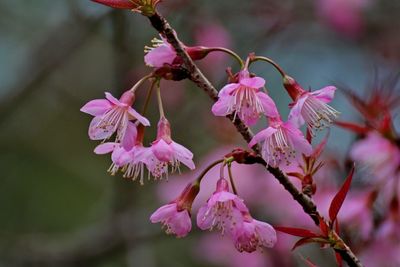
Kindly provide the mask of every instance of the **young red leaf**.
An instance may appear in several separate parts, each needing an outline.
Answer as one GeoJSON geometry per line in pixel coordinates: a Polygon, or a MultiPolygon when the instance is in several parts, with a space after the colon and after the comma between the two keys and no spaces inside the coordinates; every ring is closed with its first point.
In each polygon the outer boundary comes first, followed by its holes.
{"type": "Polygon", "coordinates": [[[339,126],[343,128],[354,132],[360,134],[366,134],[369,130],[367,127],[359,125],[349,122],[337,121],[337,119],[334,123],[339,126]]]}
{"type": "Polygon", "coordinates": [[[343,265],[343,261],[341,255],[337,252],[335,252],[335,255],[336,261],[339,267],[342,267],[343,265]]]}
{"type": "Polygon", "coordinates": [[[314,243],[325,244],[329,242],[320,238],[304,237],[297,241],[292,248],[292,251],[296,249],[296,248],[306,244],[314,243]]]}
{"type": "Polygon", "coordinates": [[[342,186],[331,202],[329,210],[329,216],[332,224],[334,222],[341,207],[344,201],[349,190],[354,172],[354,164],[350,172],[342,186]]]}
{"type": "Polygon", "coordinates": [[[309,258],[304,258],[304,257],[300,255],[302,259],[307,265],[307,266],[312,267],[318,267],[317,265],[312,262],[309,258]]]}
{"type": "Polygon", "coordinates": [[[286,227],[274,226],[275,230],[289,234],[294,236],[303,237],[308,237],[306,238],[314,237],[318,237],[319,235],[310,231],[306,229],[296,228],[286,227]]]}
{"type": "Polygon", "coordinates": [[[318,218],[319,220],[319,226],[321,230],[321,231],[325,237],[327,237],[329,232],[328,229],[328,227],[325,221],[322,217],[319,216],[318,218]]]}
{"type": "Polygon", "coordinates": [[[321,143],[317,145],[317,146],[314,150],[311,156],[316,159],[320,156],[324,149],[328,140],[330,133],[330,131],[328,131],[321,143]]]}
{"type": "Polygon", "coordinates": [[[129,0],[91,0],[91,1],[105,5],[113,8],[126,9],[133,9],[137,7],[137,5],[131,1],[129,0]]]}

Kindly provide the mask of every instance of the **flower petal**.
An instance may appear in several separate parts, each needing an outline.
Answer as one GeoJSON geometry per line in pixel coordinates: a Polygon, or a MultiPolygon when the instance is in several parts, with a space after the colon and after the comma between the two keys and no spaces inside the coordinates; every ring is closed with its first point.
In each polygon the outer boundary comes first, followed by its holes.
{"type": "Polygon", "coordinates": [[[164,44],[153,49],[145,55],[144,60],[146,64],[147,65],[151,67],[157,67],[155,68],[163,67],[165,63],[166,64],[172,64],[174,60],[176,57],[176,53],[170,45],[164,44]]]}
{"type": "Polygon", "coordinates": [[[110,93],[109,92],[105,92],[106,99],[110,101],[112,104],[120,106],[123,106],[123,104],[110,93]]]}
{"type": "Polygon", "coordinates": [[[326,103],[330,102],[334,98],[334,94],[337,88],[334,86],[329,86],[322,88],[322,89],[311,92],[312,95],[323,102],[326,103]]]}
{"type": "Polygon", "coordinates": [[[240,79],[240,84],[244,85],[244,86],[252,88],[258,88],[256,89],[263,87],[265,84],[265,80],[263,78],[259,77],[255,77],[251,78],[248,78],[240,79]]]}
{"type": "Polygon", "coordinates": [[[311,145],[305,138],[302,132],[297,128],[290,122],[286,122],[282,127],[284,127],[291,140],[296,151],[298,151],[306,155],[307,156],[311,155],[313,150],[311,145]]]}
{"type": "Polygon", "coordinates": [[[161,139],[154,141],[151,146],[153,153],[157,159],[163,162],[168,162],[173,160],[175,152],[173,146],[172,148],[172,144],[169,144],[162,139],[161,139]]]}
{"type": "Polygon", "coordinates": [[[188,168],[192,170],[195,169],[195,165],[192,159],[193,159],[193,154],[190,150],[183,146],[175,142],[172,142],[171,145],[173,148],[175,152],[175,156],[177,160],[178,160],[188,167],[188,168]]]}
{"type": "Polygon", "coordinates": [[[80,111],[91,115],[94,116],[100,116],[102,115],[112,107],[112,105],[108,100],[104,99],[97,99],[90,101],[81,108],[80,111]]]}
{"type": "Polygon", "coordinates": [[[297,100],[292,107],[288,117],[288,120],[292,123],[297,127],[303,126],[302,125],[306,122],[305,121],[301,113],[303,106],[305,102],[309,96],[310,95],[306,94],[305,95],[297,100]]]}
{"type": "Polygon", "coordinates": [[[250,142],[249,145],[250,148],[254,146],[255,144],[264,140],[268,138],[274,134],[277,130],[277,129],[273,127],[269,127],[265,129],[256,134],[250,142]]]}
{"type": "Polygon", "coordinates": [[[137,129],[135,124],[129,121],[128,121],[126,130],[122,137],[121,142],[122,147],[126,150],[128,151],[131,149],[132,149],[136,142],[137,133],[137,129]]]}
{"type": "Polygon", "coordinates": [[[97,146],[94,150],[94,153],[97,154],[106,154],[112,152],[118,143],[112,142],[108,142],[101,144],[97,146]]]}
{"type": "Polygon", "coordinates": [[[148,119],[141,115],[136,111],[133,108],[129,107],[128,110],[129,115],[136,119],[142,124],[145,126],[150,126],[150,123],[148,119]]]}
{"type": "Polygon", "coordinates": [[[263,92],[259,92],[258,91],[257,96],[261,102],[262,105],[264,110],[264,113],[267,117],[274,118],[279,116],[279,112],[278,111],[275,103],[270,96],[263,92]]]}
{"type": "Polygon", "coordinates": [[[177,208],[176,203],[171,203],[173,204],[168,204],[163,206],[159,208],[151,215],[150,220],[153,223],[157,223],[171,217],[173,214],[177,212],[177,208]]]}
{"type": "Polygon", "coordinates": [[[100,127],[99,126],[102,120],[101,116],[97,116],[92,119],[92,120],[89,126],[89,129],[88,134],[90,139],[93,140],[101,140],[109,138],[115,131],[116,130],[114,125],[111,125],[100,127]]]}

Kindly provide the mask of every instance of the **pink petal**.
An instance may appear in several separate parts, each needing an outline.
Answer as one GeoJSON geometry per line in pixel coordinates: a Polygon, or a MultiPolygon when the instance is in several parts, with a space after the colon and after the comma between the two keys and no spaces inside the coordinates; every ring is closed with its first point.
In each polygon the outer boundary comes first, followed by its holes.
{"type": "Polygon", "coordinates": [[[147,66],[154,67],[158,68],[161,67],[165,64],[172,64],[174,60],[176,57],[176,53],[171,46],[165,44],[151,50],[150,52],[145,55],[144,60],[147,66]]]}
{"type": "Polygon", "coordinates": [[[256,220],[253,220],[256,227],[256,230],[261,240],[263,246],[266,247],[272,247],[276,244],[277,240],[277,237],[275,229],[270,225],[267,223],[256,220]]]}
{"type": "Polygon", "coordinates": [[[112,152],[118,143],[112,142],[109,142],[98,145],[94,150],[94,153],[99,154],[106,154],[112,152]]]}
{"type": "Polygon", "coordinates": [[[265,129],[256,134],[253,138],[249,144],[249,146],[250,148],[254,146],[256,144],[268,138],[274,134],[277,130],[277,129],[273,127],[269,127],[265,129]]]}
{"type": "Polygon", "coordinates": [[[159,160],[165,162],[173,161],[175,152],[173,147],[162,139],[154,141],[151,147],[153,153],[156,157],[159,160]]]}
{"type": "Polygon", "coordinates": [[[121,147],[116,147],[113,152],[111,157],[113,162],[114,163],[118,166],[120,166],[120,167],[125,165],[132,160],[131,154],[123,148],[121,147]]]}
{"type": "Polygon", "coordinates": [[[307,156],[311,155],[313,150],[311,145],[305,138],[302,132],[289,122],[286,122],[283,127],[284,127],[292,142],[295,149],[304,154],[307,156]]]}
{"type": "Polygon", "coordinates": [[[237,89],[240,85],[241,84],[235,83],[231,83],[226,85],[219,91],[218,96],[221,97],[231,95],[232,92],[237,89]]]}
{"type": "Polygon", "coordinates": [[[209,211],[208,213],[208,209],[209,209],[207,205],[203,205],[199,210],[197,214],[197,223],[198,227],[202,230],[210,229],[213,223],[213,215],[212,217],[209,211]],[[206,215],[207,213],[207,217],[206,215]]]}
{"type": "Polygon", "coordinates": [[[310,95],[306,94],[305,95],[297,100],[291,109],[290,114],[289,112],[288,120],[292,123],[297,127],[298,127],[302,126],[305,122],[305,121],[301,114],[302,109],[304,104],[306,100],[309,96],[310,95]]]}
{"type": "Polygon", "coordinates": [[[334,97],[335,90],[338,89],[334,86],[329,86],[322,88],[322,89],[311,92],[312,95],[323,102],[326,103],[331,102],[334,97]]]}
{"type": "Polygon", "coordinates": [[[89,126],[89,129],[88,134],[90,139],[93,140],[101,140],[109,138],[115,131],[115,126],[111,125],[109,125],[106,127],[98,127],[99,123],[101,122],[102,118],[98,116],[97,116],[93,118],[89,126]]]}
{"type": "Polygon", "coordinates": [[[228,95],[226,96],[221,96],[217,102],[212,106],[212,113],[216,116],[225,116],[229,114],[228,111],[230,103],[230,98],[233,97],[228,95]]]}
{"type": "Polygon", "coordinates": [[[133,109],[134,108],[129,107],[128,110],[129,115],[136,119],[142,124],[145,126],[149,126],[150,124],[150,123],[147,118],[146,118],[138,113],[138,112],[133,109]]]}
{"type": "Polygon", "coordinates": [[[187,235],[190,231],[192,226],[190,216],[187,210],[182,210],[184,211],[177,212],[168,222],[168,224],[172,232],[176,234],[177,237],[183,237],[187,235]]]}
{"type": "Polygon", "coordinates": [[[240,84],[244,85],[244,86],[252,88],[258,88],[256,89],[263,87],[265,84],[265,80],[263,78],[259,77],[255,77],[251,78],[248,78],[240,79],[240,84]]]}
{"type": "Polygon", "coordinates": [[[120,106],[123,106],[123,103],[122,103],[108,92],[105,92],[106,99],[110,101],[112,104],[120,106]]]}
{"type": "Polygon", "coordinates": [[[91,115],[94,116],[100,116],[104,114],[107,111],[112,108],[112,106],[110,102],[108,100],[104,99],[97,99],[90,101],[81,108],[80,111],[91,115]]]}
{"type": "Polygon", "coordinates": [[[172,216],[177,212],[176,203],[171,203],[173,204],[168,204],[163,206],[159,208],[151,215],[150,220],[153,223],[157,223],[171,217],[172,216]]]}
{"type": "Polygon", "coordinates": [[[192,170],[195,169],[195,165],[192,159],[193,159],[193,153],[189,150],[183,146],[175,142],[172,142],[171,145],[175,151],[175,156],[177,160],[178,160],[188,167],[188,168],[192,170]]]}
{"type": "Polygon", "coordinates": [[[258,91],[257,96],[261,102],[262,105],[264,109],[264,114],[268,117],[272,118],[280,116],[279,115],[279,113],[277,109],[276,105],[270,96],[263,92],[259,92],[258,91]]]}
{"type": "Polygon", "coordinates": [[[124,149],[128,151],[128,150],[132,149],[136,142],[137,133],[137,129],[135,124],[129,121],[128,120],[127,127],[121,141],[121,144],[124,149]]]}

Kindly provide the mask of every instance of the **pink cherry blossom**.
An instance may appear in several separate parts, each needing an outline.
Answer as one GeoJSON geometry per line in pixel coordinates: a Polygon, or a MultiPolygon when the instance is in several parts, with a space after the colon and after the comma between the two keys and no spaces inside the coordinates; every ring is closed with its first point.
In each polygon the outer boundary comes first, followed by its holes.
{"type": "Polygon", "coordinates": [[[200,229],[204,230],[208,229],[212,229],[216,227],[224,233],[226,229],[231,233],[237,225],[241,225],[243,221],[243,217],[242,212],[248,213],[248,209],[243,202],[244,201],[234,194],[229,192],[228,183],[224,178],[220,178],[217,184],[216,190],[213,194],[209,199],[206,204],[199,209],[197,216],[197,224],[200,229]]]}
{"type": "Polygon", "coordinates": [[[277,240],[277,237],[275,229],[267,223],[256,220],[251,217],[250,214],[245,214],[243,223],[237,227],[235,229],[233,237],[235,241],[235,246],[237,250],[241,252],[245,251],[250,253],[255,251],[259,248],[263,248],[266,247],[270,248],[274,246],[277,240]]]}
{"type": "Polygon", "coordinates": [[[97,154],[104,154],[111,153],[112,151],[111,160],[112,158],[112,163],[108,170],[112,175],[115,175],[121,167],[122,167],[129,162],[131,158],[129,153],[122,147],[120,143],[110,142],[106,142],[108,143],[103,143],[97,146],[94,151],[97,154]]]}
{"type": "Polygon", "coordinates": [[[299,127],[305,123],[306,123],[310,130],[319,130],[324,128],[331,124],[336,117],[338,116],[339,112],[327,104],[333,99],[336,87],[332,86],[328,86],[321,89],[312,92],[308,92],[303,90],[300,95],[292,105],[291,103],[292,108],[288,118],[299,127]]]}
{"type": "Polygon", "coordinates": [[[177,55],[173,47],[167,42],[162,38],[162,40],[161,40],[154,38],[152,41],[152,47],[145,46],[145,50],[146,54],[145,55],[144,60],[147,66],[158,68],[165,66],[163,65],[166,64],[171,65],[177,57],[177,55]]]}
{"type": "Polygon", "coordinates": [[[93,140],[105,140],[111,137],[117,131],[116,142],[122,141],[124,147],[130,146],[126,144],[135,138],[130,138],[135,135],[136,128],[134,124],[129,121],[132,120],[136,120],[146,126],[150,125],[149,121],[134,110],[131,106],[134,100],[134,94],[129,90],[124,93],[119,100],[113,97],[110,93],[106,92],[106,99],[97,99],[89,102],[81,108],[81,111],[90,114],[94,117],[89,126],[89,137],[93,140]]]}
{"type": "Polygon", "coordinates": [[[290,121],[284,122],[278,117],[273,119],[269,118],[270,125],[269,127],[261,131],[254,136],[249,145],[251,147],[260,142],[262,143],[262,156],[267,163],[275,167],[280,165],[280,163],[284,161],[288,165],[294,161],[292,160],[297,160],[301,153],[309,156],[312,152],[312,147],[304,137],[303,133],[293,125],[290,121]]]}
{"type": "Polygon", "coordinates": [[[161,222],[166,229],[166,234],[174,234],[178,237],[183,237],[187,235],[190,231],[192,226],[191,221],[190,215],[188,210],[179,208],[176,202],[165,205],[156,210],[151,216],[150,219],[152,223],[156,223],[161,222]]]}
{"type": "Polygon", "coordinates": [[[152,143],[151,148],[153,155],[148,155],[151,160],[150,166],[154,166],[154,168],[150,167],[156,171],[152,174],[157,176],[161,176],[163,172],[167,169],[169,164],[172,168],[172,172],[179,168],[181,162],[182,163],[192,170],[195,168],[193,160],[193,153],[189,150],[183,146],[175,142],[171,138],[171,134],[170,125],[168,121],[165,117],[162,117],[158,124],[157,139],[152,143]],[[162,171],[160,175],[157,173],[158,169],[162,171]]]}
{"type": "Polygon", "coordinates": [[[219,93],[219,100],[213,105],[212,110],[213,114],[217,116],[225,116],[231,114],[233,114],[241,119],[248,125],[252,125],[256,123],[261,114],[265,114],[270,117],[274,117],[277,116],[277,112],[275,104],[271,98],[265,93],[260,90],[265,84],[265,79],[258,77],[251,77],[247,69],[243,69],[239,74],[239,83],[231,83],[222,88],[219,93]]]}
{"type": "Polygon", "coordinates": [[[371,131],[373,132],[368,133],[367,137],[356,142],[353,146],[350,153],[351,158],[356,161],[361,163],[370,168],[370,169],[376,177],[381,179],[390,178],[394,176],[400,165],[400,150],[389,140],[384,137],[379,133],[375,131],[371,131]]]}

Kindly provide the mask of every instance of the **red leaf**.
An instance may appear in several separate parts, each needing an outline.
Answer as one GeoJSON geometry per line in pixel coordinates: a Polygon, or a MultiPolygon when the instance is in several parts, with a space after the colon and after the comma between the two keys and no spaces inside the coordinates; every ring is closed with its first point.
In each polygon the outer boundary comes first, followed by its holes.
{"type": "Polygon", "coordinates": [[[275,230],[289,234],[294,236],[303,237],[308,237],[306,238],[315,237],[319,237],[319,235],[312,232],[306,229],[296,228],[286,227],[274,226],[275,230]]]}
{"type": "Polygon", "coordinates": [[[326,135],[320,144],[318,144],[318,145],[314,150],[312,156],[313,157],[316,159],[318,158],[323,151],[325,147],[329,137],[330,133],[330,131],[328,131],[326,135]]]}
{"type": "Polygon", "coordinates": [[[307,265],[307,266],[312,267],[319,267],[315,264],[308,258],[307,259],[303,257],[300,255],[302,259],[307,265]]]}
{"type": "Polygon", "coordinates": [[[91,1],[105,5],[113,8],[126,9],[133,9],[137,7],[137,5],[131,1],[129,0],[91,0],[91,1]]]}
{"type": "Polygon", "coordinates": [[[292,251],[296,249],[297,247],[307,244],[311,243],[316,242],[316,241],[309,237],[306,237],[302,238],[296,242],[292,248],[292,251]]]}
{"type": "Polygon", "coordinates": [[[343,128],[354,132],[360,134],[364,134],[368,132],[369,130],[367,127],[355,124],[350,122],[336,121],[334,123],[339,126],[343,128]]]}
{"type": "Polygon", "coordinates": [[[339,267],[342,267],[343,265],[343,261],[341,255],[337,252],[335,252],[335,255],[336,261],[339,267]]]}
{"type": "Polygon", "coordinates": [[[319,226],[321,230],[321,231],[325,237],[327,237],[329,232],[328,229],[328,227],[325,221],[322,217],[319,216],[318,218],[319,220],[319,226]]]}
{"type": "Polygon", "coordinates": [[[354,172],[354,164],[350,172],[342,186],[338,192],[333,199],[330,206],[329,211],[329,215],[332,225],[335,220],[340,209],[344,201],[349,190],[354,172]]]}

